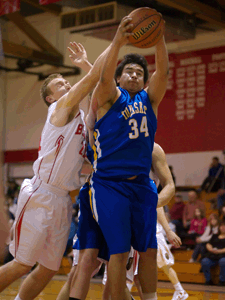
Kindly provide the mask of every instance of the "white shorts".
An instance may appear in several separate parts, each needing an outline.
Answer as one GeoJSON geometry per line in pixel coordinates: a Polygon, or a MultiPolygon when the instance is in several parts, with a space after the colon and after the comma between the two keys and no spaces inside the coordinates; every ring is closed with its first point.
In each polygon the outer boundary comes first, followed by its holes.
{"type": "Polygon", "coordinates": [[[33,180],[25,179],[22,184],[19,196],[16,217],[13,230],[14,234],[13,240],[10,244],[10,251],[16,260],[26,265],[32,266],[37,262],[49,269],[56,271],[59,269],[66,246],[70,230],[72,213],[72,201],[67,191],[49,185],[39,180],[36,180],[35,184],[32,184],[33,180]]]}
{"type": "Polygon", "coordinates": [[[157,233],[156,237],[157,237],[158,248],[157,255],[157,264],[158,268],[161,268],[165,266],[170,266],[174,265],[174,258],[167,244],[163,234],[161,233],[157,233]]]}

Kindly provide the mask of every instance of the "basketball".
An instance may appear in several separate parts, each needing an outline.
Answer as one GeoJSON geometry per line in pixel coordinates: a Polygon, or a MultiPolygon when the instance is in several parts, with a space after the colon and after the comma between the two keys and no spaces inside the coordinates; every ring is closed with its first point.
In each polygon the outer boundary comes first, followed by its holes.
{"type": "Polygon", "coordinates": [[[133,11],[128,16],[133,18],[132,19],[131,23],[134,25],[132,31],[134,35],[129,37],[129,39],[130,43],[136,47],[141,48],[149,48],[155,45],[160,40],[164,33],[165,29],[165,23],[162,17],[162,15],[155,10],[147,7],[143,7],[137,9],[133,11]]]}

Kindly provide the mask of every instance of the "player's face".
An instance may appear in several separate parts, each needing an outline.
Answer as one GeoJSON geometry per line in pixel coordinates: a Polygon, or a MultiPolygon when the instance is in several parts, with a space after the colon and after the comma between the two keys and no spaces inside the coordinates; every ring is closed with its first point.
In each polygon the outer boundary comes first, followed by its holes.
{"type": "Polygon", "coordinates": [[[62,96],[69,92],[69,91],[71,88],[71,86],[69,82],[63,78],[55,78],[50,82],[48,86],[52,92],[51,97],[55,99],[55,101],[59,100],[62,96]]]}
{"type": "Polygon", "coordinates": [[[130,63],[130,64],[125,65],[120,78],[117,79],[118,82],[121,88],[126,89],[128,92],[133,93],[137,93],[144,88],[144,69],[139,65],[134,63],[130,63]]]}

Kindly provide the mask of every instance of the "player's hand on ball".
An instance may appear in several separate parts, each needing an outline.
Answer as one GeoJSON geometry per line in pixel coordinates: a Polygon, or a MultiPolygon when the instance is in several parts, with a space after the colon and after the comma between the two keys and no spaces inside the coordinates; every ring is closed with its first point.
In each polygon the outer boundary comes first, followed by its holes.
{"type": "Polygon", "coordinates": [[[114,42],[120,46],[118,47],[121,47],[129,42],[128,37],[133,35],[133,33],[131,33],[132,27],[133,29],[133,24],[131,23],[132,19],[131,17],[127,16],[123,18],[119,26],[118,27],[116,34],[114,38],[114,42]]]}

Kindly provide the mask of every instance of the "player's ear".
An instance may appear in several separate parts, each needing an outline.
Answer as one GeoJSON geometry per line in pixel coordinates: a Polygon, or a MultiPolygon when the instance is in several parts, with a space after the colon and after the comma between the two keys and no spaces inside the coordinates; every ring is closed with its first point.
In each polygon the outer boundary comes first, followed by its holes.
{"type": "Polygon", "coordinates": [[[118,76],[116,79],[116,84],[119,85],[120,85],[120,80],[121,76],[118,76]]]}
{"type": "Polygon", "coordinates": [[[49,95],[45,98],[47,99],[45,100],[51,104],[56,101],[55,100],[52,96],[53,95],[49,95]]]}

